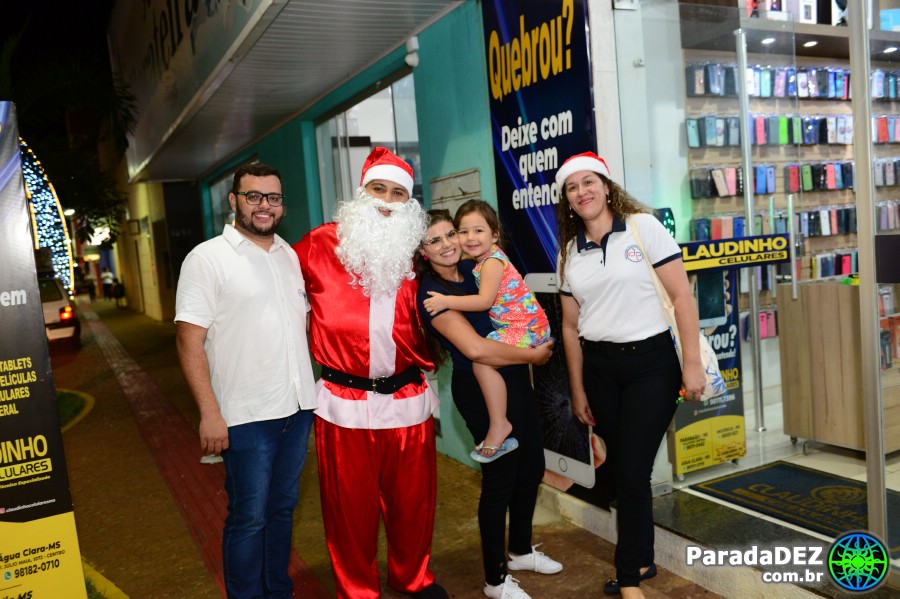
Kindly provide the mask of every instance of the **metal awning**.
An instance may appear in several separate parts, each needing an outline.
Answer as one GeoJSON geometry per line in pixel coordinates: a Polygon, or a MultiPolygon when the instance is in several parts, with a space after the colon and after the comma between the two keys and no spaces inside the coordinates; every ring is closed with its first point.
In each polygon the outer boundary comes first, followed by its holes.
{"type": "Polygon", "coordinates": [[[133,181],[194,180],[312,106],[319,99],[394,50],[461,2],[446,0],[221,0],[215,3],[201,2],[193,15],[180,14],[177,7],[192,3],[141,3],[119,0],[114,7],[109,36],[113,64],[126,78],[139,101],[138,125],[128,155],[129,178],[133,181]],[[166,4],[176,8],[167,13],[166,4]]]}

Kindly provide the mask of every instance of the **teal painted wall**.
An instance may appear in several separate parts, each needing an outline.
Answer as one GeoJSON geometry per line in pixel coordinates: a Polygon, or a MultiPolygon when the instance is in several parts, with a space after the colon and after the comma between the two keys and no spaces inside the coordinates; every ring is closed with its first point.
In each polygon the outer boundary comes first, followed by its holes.
{"type": "Polygon", "coordinates": [[[431,202],[427,180],[474,168],[480,169],[482,199],[496,207],[497,201],[488,98],[487,74],[480,3],[466,2],[419,35],[419,66],[415,71],[416,104],[426,206],[431,202]]]}

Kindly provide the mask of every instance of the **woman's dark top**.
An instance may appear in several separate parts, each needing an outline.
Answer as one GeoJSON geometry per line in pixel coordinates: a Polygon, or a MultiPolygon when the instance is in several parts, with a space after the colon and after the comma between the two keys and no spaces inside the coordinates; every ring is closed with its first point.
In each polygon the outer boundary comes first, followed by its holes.
{"type": "MultiPolygon", "coordinates": [[[[479,289],[473,273],[475,262],[471,260],[461,260],[458,265],[458,269],[464,281],[458,283],[445,280],[430,272],[425,274],[419,282],[417,301],[420,316],[424,325],[428,328],[429,332],[437,338],[442,346],[450,354],[454,369],[472,372],[472,362],[435,329],[432,324],[432,319],[448,310],[445,310],[431,317],[423,305],[424,300],[429,298],[428,292],[433,291],[446,295],[477,295],[479,289]]],[[[487,310],[478,312],[461,312],[480,336],[484,337],[494,330],[487,310]]]]}

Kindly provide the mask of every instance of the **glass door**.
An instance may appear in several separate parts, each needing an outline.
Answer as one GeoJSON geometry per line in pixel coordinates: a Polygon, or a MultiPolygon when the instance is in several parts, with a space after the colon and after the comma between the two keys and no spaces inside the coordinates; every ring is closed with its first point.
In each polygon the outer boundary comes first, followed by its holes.
{"type": "Polygon", "coordinates": [[[352,197],[359,185],[359,178],[365,159],[375,146],[385,146],[413,166],[415,182],[413,196],[421,198],[420,162],[413,75],[408,75],[395,82],[388,87],[365,98],[347,110],[335,115],[316,127],[322,197],[323,217],[327,221],[332,219],[338,202],[352,197]]]}

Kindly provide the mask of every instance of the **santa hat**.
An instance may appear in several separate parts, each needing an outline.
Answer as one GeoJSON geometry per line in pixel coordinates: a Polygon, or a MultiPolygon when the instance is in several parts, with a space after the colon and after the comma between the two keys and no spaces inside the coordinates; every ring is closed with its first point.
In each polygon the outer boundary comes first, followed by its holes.
{"type": "Polygon", "coordinates": [[[360,186],[364,186],[370,182],[379,179],[389,181],[403,186],[411,197],[414,183],[412,167],[406,162],[383,147],[375,147],[366,159],[362,171],[360,186]]]}
{"type": "Polygon", "coordinates": [[[611,179],[610,171],[604,159],[591,152],[586,152],[569,157],[557,171],[555,179],[558,189],[562,189],[567,178],[572,174],[583,171],[588,171],[604,175],[607,179],[611,179]]]}

